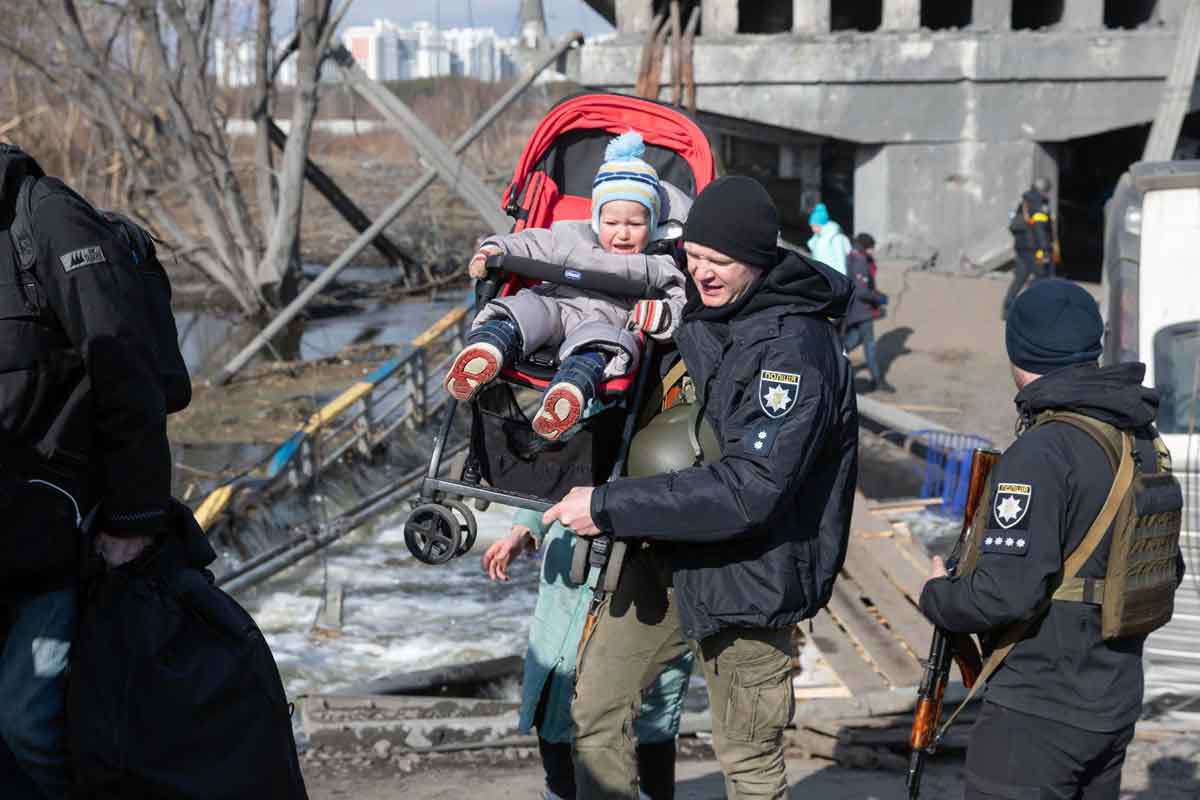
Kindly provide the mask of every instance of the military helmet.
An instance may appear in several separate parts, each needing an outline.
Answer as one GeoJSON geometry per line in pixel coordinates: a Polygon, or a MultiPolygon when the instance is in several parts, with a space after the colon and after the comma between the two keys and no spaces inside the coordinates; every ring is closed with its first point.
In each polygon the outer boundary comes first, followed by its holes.
{"type": "Polygon", "coordinates": [[[715,462],[721,457],[721,448],[715,432],[698,404],[677,404],[655,417],[634,436],[630,446],[626,471],[629,476],[648,476],[686,469],[693,466],[715,462]]]}

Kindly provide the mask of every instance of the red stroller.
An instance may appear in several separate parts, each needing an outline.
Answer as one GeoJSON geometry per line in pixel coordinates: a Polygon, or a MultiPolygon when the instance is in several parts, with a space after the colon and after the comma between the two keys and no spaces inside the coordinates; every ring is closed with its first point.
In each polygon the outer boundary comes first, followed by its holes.
{"type": "MultiPolygon", "coordinates": [[[[435,441],[429,470],[404,528],[406,544],[416,558],[430,564],[444,563],[471,550],[477,529],[473,513],[461,499],[475,498],[477,504],[494,502],[544,512],[574,485],[593,485],[620,474],[652,367],[651,342],[647,342],[637,373],[606,380],[599,388],[607,407],[584,421],[579,431],[567,440],[549,443],[536,437],[514,394],[514,388],[546,389],[557,367],[554,350],[542,351],[501,372],[499,377],[471,401],[472,419],[469,451],[459,480],[439,479],[443,449],[453,425],[457,402],[449,399],[445,420],[435,441]]],[[[554,221],[590,218],[592,184],[610,138],[632,128],[641,133],[646,144],[645,160],[654,166],[661,181],[668,182],[693,199],[714,177],[714,160],[706,137],[691,118],[667,105],[618,94],[590,93],[570,97],[553,107],[530,137],[503,197],[504,209],[514,220],[513,231],[550,226],[554,221]]],[[[575,285],[579,288],[627,297],[650,297],[644,284],[605,274],[585,273],[565,266],[509,256],[494,256],[488,260],[488,276],[476,287],[476,307],[541,281],[575,285]]]]}

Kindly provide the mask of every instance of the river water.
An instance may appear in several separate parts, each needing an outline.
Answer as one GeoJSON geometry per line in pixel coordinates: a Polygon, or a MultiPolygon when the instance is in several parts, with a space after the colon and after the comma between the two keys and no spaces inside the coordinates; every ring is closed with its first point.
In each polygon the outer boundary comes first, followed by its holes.
{"type": "MultiPolygon", "coordinates": [[[[381,518],[239,598],[263,629],[277,660],[289,695],[336,690],[392,674],[523,653],[535,601],[541,552],[514,562],[508,583],[494,583],[484,575],[479,560],[486,547],[507,532],[513,511],[494,505],[486,512],[477,514],[480,535],[471,553],[440,566],[425,565],[408,554],[401,531],[406,510],[381,518]],[[327,585],[343,587],[343,611],[341,632],[333,635],[313,629],[327,585]]],[[[942,551],[957,529],[957,522],[928,512],[919,512],[905,518],[919,540],[934,549],[942,551]]]]}
{"type": "Polygon", "coordinates": [[[479,560],[486,547],[507,532],[513,512],[495,505],[489,511],[478,514],[479,536],[471,553],[435,567],[415,560],[408,552],[401,533],[404,513],[383,517],[239,598],[262,628],[275,655],[289,695],[338,689],[395,673],[523,653],[537,590],[538,557],[521,559],[512,566],[510,583],[492,583],[483,573],[479,560]],[[343,586],[343,624],[339,636],[312,632],[326,584],[343,586]]]}

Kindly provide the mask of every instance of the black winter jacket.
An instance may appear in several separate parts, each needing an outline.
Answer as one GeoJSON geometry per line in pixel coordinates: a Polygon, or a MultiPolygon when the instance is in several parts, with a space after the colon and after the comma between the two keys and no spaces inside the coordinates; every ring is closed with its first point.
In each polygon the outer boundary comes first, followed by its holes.
{"type": "Polygon", "coordinates": [[[846,316],[845,323],[847,327],[874,320],[876,310],[886,302],[886,295],[876,290],[875,280],[872,275],[873,258],[856,248],[849,253],[846,258],[847,276],[856,284],[853,300],[846,316]]]}
{"type": "Polygon", "coordinates": [[[596,489],[592,502],[593,519],[617,537],[662,540],[672,569],[683,633],[697,640],[729,627],[785,627],[812,616],[826,604],[845,556],[857,468],[857,410],[849,369],[833,324],[845,313],[853,289],[847,278],[795,252],[780,250],[780,262],[730,307],[703,308],[689,282],[689,301],[675,338],[708,418],[723,446],[719,462],[658,476],[618,479],[596,489]]]}
{"type": "Polygon", "coordinates": [[[1049,259],[1053,247],[1054,235],[1050,204],[1042,194],[1033,188],[1024,193],[1016,213],[1022,216],[1028,213],[1028,221],[1014,230],[1014,249],[1019,251],[1033,253],[1040,251],[1049,259]]]}
{"type": "Polygon", "coordinates": [[[165,401],[156,370],[142,281],[126,246],[88,203],[56,179],[44,177],[36,162],[21,152],[0,148],[0,459],[8,476],[41,477],[68,486],[85,512],[90,504],[101,502],[100,527],[108,533],[133,535],[160,530],[165,521],[170,489],[171,464],[166,431],[165,401]],[[39,178],[32,192],[33,227],[37,259],[31,273],[21,273],[10,231],[17,192],[25,176],[39,178]]]}
{"type": "MultiPolygon", "coordinates": [[[[983,633],[1031,616],[1049,593],[1049,586],[1099,513],[1115,476],[1100,446],[1083,431],[1063,423],[1051,423],[1025,432],[1004,454],[994,470],[990,484],[1011,483],[1028,487],[1027,501],[995,497],[976,569],[967,576],[931,580],[920,597],[921,610],[936,624],[955,632],[983,633]],[[987,544],[992,533],[1004,534],[1001,544],[987,544]]],[[[1142,649],[1145,636],[1106,642],[1101,637],[1101,607],[1082,603],[1053,602],[1044,617],[1016,644],[988,684],[987,699],[1007,708],[1098,732],[1116,731],[1135,722],[1140,714],[1143,690],[1142,649]]],[[[1045,409],[1073,410],[1135,433],[1141,451],[1153,438],[1152,424],[1158,408],[1158,393],[1141,385],[1145,368],[1141,363],[1101,368],[1089,364],[1056,370],[1026,386],[1015,398],[1020,413],[1026,421],[1045,409]]],[[[1108,541],[1104,541],[1080,571],[1082,577],[1103,578],[1107,567],[1108,541]]]]}

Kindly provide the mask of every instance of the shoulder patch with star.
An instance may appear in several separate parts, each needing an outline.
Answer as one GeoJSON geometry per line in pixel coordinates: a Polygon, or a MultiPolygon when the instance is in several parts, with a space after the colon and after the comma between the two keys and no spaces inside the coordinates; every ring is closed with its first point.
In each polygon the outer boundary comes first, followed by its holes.
{"type": "Polygon", "coordinates": [[[992,513],[987,527],[988,531],[997,530],[1007,531],[1012,530],[1027,531],[1028,521],[1028,513],[1032,499],[1032,485],[1023,483],[1002,482],[997,484],[992,506],[992,513]]]}
{"type": "Polygon", "coordinates": [[[794,405],[799,391],[800,375],[791,373],[768,370],[761,370],[758,391],[759,404],[763,411],[771,418],[780,418],[787,414],[794,405]]]}

